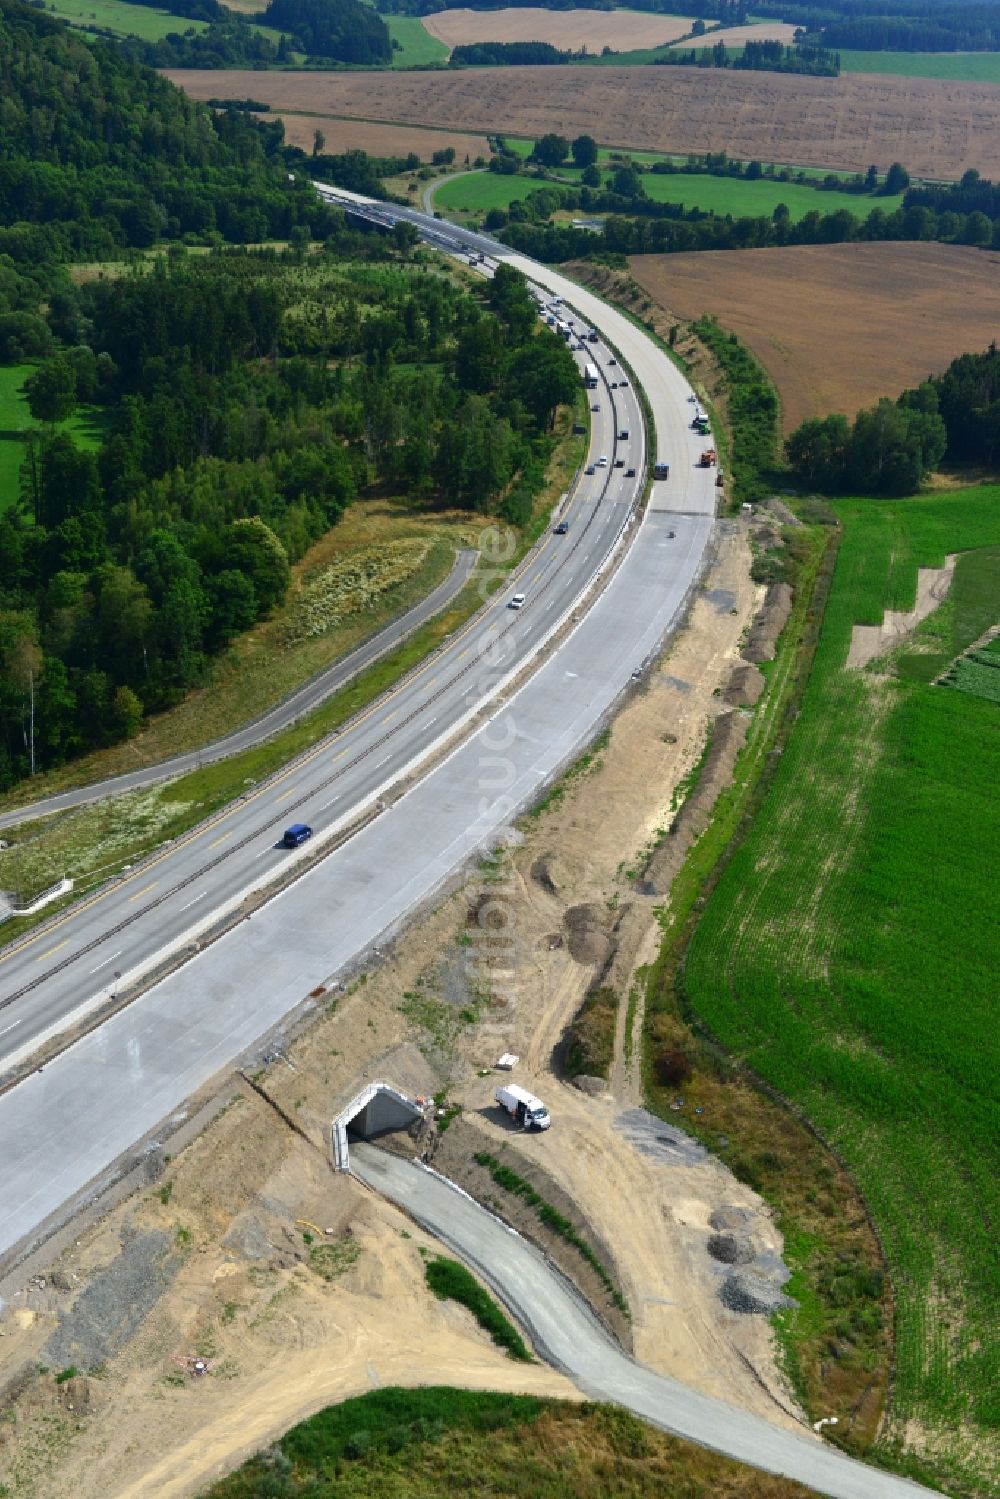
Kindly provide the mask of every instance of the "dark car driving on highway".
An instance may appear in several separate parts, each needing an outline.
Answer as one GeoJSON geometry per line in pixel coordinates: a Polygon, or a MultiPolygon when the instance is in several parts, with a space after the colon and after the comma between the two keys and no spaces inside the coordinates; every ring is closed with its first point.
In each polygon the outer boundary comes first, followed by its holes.
{"type": "Polygon", "coordinates": [[[299,846],[312,836],[313,828],[303,823],[295,823],[285,830],[281,841],[283,846],[287,848],[295,848],[299,846]]]}

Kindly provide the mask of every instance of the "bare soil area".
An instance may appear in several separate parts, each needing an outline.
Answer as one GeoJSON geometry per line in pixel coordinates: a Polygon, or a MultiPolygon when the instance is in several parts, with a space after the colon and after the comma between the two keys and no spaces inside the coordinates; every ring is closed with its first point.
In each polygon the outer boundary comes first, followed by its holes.
{"type": "Polygon", "coordinates": [[[659,16],[625,10],[604,11],[592,10],[551,11],[536,6],[486,11],[451,9],[423,17],[424,29],[448,47],[486,41],[536,41],[550,43],[561,50],[586,50],[596,54],[607,45],[619,52],[662,45],[690,33],[694,19],[675,15],[659,16]]]}
{"type": "MultiPolygon", "coordinates": [[[[238,1078],[221,1085],[234,1102],[205,1132],[173,1159],[158,1153],[148,1160],[149,1186],[70,1241],[60,1257],[0,1307],[0,1386],[13,1417],[0,1424],[0,1480],[26,1499],[71,1491],[79,1498],[189,1495],[299,1418],[347,1394],[387,1382],[453,1383],[571,1395],[569,1383],[542,1367],[513,1365],[495,1350],[461,1307],[435,1301],[425,1290],[420,1249],[431,1242],[394,1209],[329,1167],[329,1121],[367,1078],[385,1077],[412,1095],[444,1092],[465,1114],[441,1139],[441,1165],[461,1176],[482,1147],[553,1195],[624,1293],[631,1316],[620,1332],[644,1363],[787,1425],[800,1420],[776,1362],[770,1322],[722,1299],[732,1269],[709,1252],[719,1223],[738,1222],[748,1253],[780,1270],[781,1236],[761,1199],[686,1135],[639,1111],[635,1062],[618,1068],[619,1084],[586,1093],[562,1080],[559,1063],[565,1031],[593,982],[610,981],[623,994],[657,948],[656,896],[638,891],[632,868],[644,868],[676,811],[676,788],[701,755],[709,719],[732,711],[724,696],[763,590],[749,581],[749,540],[743,523],[730,522],[682,633],[615,721],[608,744],[452,894],[421,919],[350,990],[323,996],[313,1022],[270,1048],[253,1073],[263,1097],[238,1078]],[[519,1054],[515,1078],[542,1093],[556,1126],[540,1137],[515,1133],[491,1101],[500,1051],[519,1054]],[[55,1382],[65,1359],[92,1372],[55,1382]]],[[[587,1273],[568,1254],[565,1269],[585,1286],[587,1273]]],[[[497,1211],[509,1194],[491,1189],[497,1211]]]]}
{"type": "MultiPolygon", "coordinates": [[[[458,131],[427,130],[403,125],[370,122],[330,116],[281,111],[260,116],[264,120],[280,119],[284,122],[286,142],[305,150],[312,150],[315,132],[319,129],[325,138],[325,152],[336,154],[358,149],[376,157],[405,156],[415,152],[423,161],[429,162],[435,152],[450,147],[454,149],[459,162],[481,156],[488,159],[490,152],[486,136],[458,131]]],[[[268,95],[267,86],[258,85],[258,91],[268,95]]]]}
{"type": "MultiPolygon", "coordinates": [[[[716,45],[719,41],[728,47],[741,48],[749,41],[775,40],[787,45],[792,43],[796,28],[793,24],[776,21],[765,21],[757,24],[727,27],[712,31],[704,37],[696,41],[693,45],[716,45]]],[[[688,44],[677,44],[683,46],[688,44]]]]}
{"type": "Polygon", "coordinates": [[[1000,323],[1000,254],[951,245],[874,243],[632,257],[631,272],[648,295],[679,318],[692,319],[709,312],[748,345],[775,382],[781,401],[783,426],[787,434],[806,419],[838,412],[849,416],[883,396],[892,396],[943,369],[961,353],[986,347],[1000,323]]]}
{"type": "Polygon", "coordinates": [[[588,132],[604,145],[668,152],[727,151],[731,157],[860,171],[873,162],[881,171],[901,159],[913,174],[956,179],[970,166],[993,179],[1000,175],[1000,91],[987,84],[853,74],[830,78],[690,68],[626,67],[583,68],[570,65],[556,69],[541,67],[494,68],[441,72],[381,72],[377,73],[171,70],[166,75],[195,98],[256,96],[265,87],[271,109],[478,133],[490,131],[536,138],[552,130],[569,137],[588,132]]]}
{"type": "Polygon", "coordinates": [[[881,625],[854,624],[846,665],[850,668],[860,669],[895,646],[945,599],[950,589],[958,554],[948,554],[942,568],[919,568],[917,575],[917,594],[915,606],[909,611],[885,610],[881,625]]]}

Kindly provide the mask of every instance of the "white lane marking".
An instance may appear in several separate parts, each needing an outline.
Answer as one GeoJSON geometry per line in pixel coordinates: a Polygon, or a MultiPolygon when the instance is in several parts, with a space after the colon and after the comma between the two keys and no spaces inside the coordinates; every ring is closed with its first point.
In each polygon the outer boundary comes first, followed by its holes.
{"type": "Polygon", "coordinates": [[[94,973],[105,967],[112,962],[116,958],[120,956],[123,950],[119,950],[107,958],[89,972],[94,973]]]}
{"type": "Polygon", "coordinates": [[[321,805],[320,810],[325,810],[331,806],[338,800],[338,796],[334,796],[327,802],[321,805]]]}
{"type": "Polygon", "coordinates": [[[209,893],[207,890],[202,892],[180,908],[181,912],[185,911],[205,897],[209,893]]]}
{"type": "Polygon", "coordinates": [[[11,1025],[9,1025],[2,1031],[0,1031],[0,1036],[7,1034],[11,1030],[22,1023],[22,1019],[14,1021],[11,1025]]]}
{"type": "Polygon", "coordinates": [[[374,768],[377,769],[387,764],[392,755],[388,755],[378,762],[374,768]]]}

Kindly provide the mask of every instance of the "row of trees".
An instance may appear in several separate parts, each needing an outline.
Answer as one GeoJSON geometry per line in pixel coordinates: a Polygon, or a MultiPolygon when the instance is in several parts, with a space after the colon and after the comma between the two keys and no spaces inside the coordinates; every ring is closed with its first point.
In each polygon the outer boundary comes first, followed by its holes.
{"type": "Polygon", "coordinates": [[[1000,351],[994,342],[984,353],[962,355],[942,375],[904,392],[895,402],[883,398],[875,407],[859,412],[852,424],[840,414],[805,422],[787,439],[787,456],[800,482],[828,493],[857,493],[899,496],[913,493],[945,457],[954,462],[993,465],[1000,454],[1000,351]]]}
{"type": "Polygon", "coordinates": [[[720,217],[676,205],[637,201],[617,193],[566,189],[552,185],[503,210],[490,210],[485,225],[515,249],[551,264],[575,258],[724,249],[765,248],[774,246],[879,241],[939,241],[987,249],[1000,247],[1000,219],[992,220],[979,211],[965,215],[949,211],[938,214],[923,206],[902,207],[890,213],[875,207],[864,219],[843,208],[827,215],[814,210],[793,222],[787,207],[779,203],[769,217],[720,217]],[[600,232],[547,222],[549,215],[561,206],[608,214],[600,232]]]}
{"type": "Polygon", "coordinates": [[[244,253],[162,261],[147,273],[64,290],[58,314],[64,341],[25,383],[32,414],[40,424],[27,442],[19,502],[0,515],[0,785],[134,730],[145,712],[165,706],[204,676],[212,655],[282,600],[290,567],[367,486],[389,484],[419,501],[488,510],[506,506],[513,520],[525,520],[531,503],[517,476],[535,469],[557,406],[573,397],[580,382],[564,341],[538,328],[535,306],[519,273],[504,267],[479,299],[392,259],[392,241],[372,235],[372,261],[345,266],[338,255],[244,253]],[[82,450],[54,425],[82,401],[93,403],[107,435],[97,453],[82,450]]]}
{"type": "Polygon", "coordinates": [[[697,49],[670,48],[653,60],[656,65],[767,71],[823,76],[838,76],[840,72],[840,55],[824,46],[808,45],[785,45],[777,41],[747,42],[742,50],[729,47],[721,40],[714,44],[697,49]]]}

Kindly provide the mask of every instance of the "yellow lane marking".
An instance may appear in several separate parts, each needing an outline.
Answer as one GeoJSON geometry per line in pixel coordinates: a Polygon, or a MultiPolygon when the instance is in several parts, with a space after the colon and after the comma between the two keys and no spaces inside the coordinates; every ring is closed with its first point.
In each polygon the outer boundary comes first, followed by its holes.
{"type": "Polygon", "coordinates": [[[294,794],[295,789],[294,787],[288,789],[276,798],[276,806],[294,794]]]}
{"type": "Polygon", "coordinates": [[[218,846],[232,836],[232,828],[223,833],[218,838],[208,845],[209,850],[218,846]]]}
{"type": "Polygon", "coordinates": [[[67,938],[62,941],[38,956],[34,961],[41,962],[68,944],[70,938],[67,938]]]}
{"type": "Polygon", "coordinates": [[[129,898],[130,903],[133,903],[139,899],[145,894],[157,886],[158,881],[154,881],[129,898]]]}

